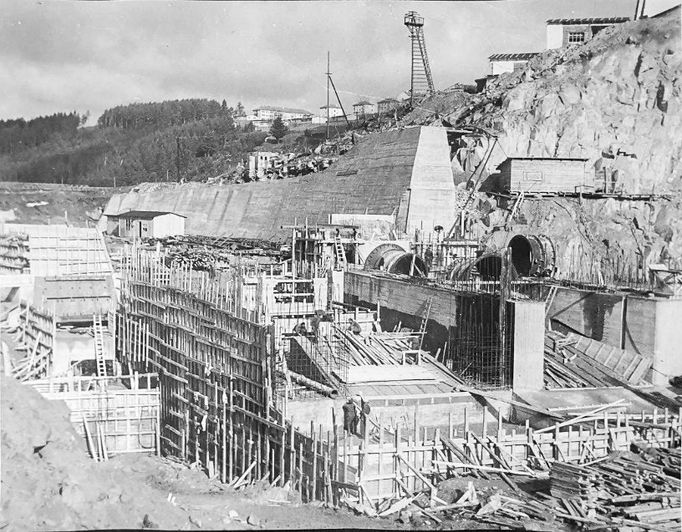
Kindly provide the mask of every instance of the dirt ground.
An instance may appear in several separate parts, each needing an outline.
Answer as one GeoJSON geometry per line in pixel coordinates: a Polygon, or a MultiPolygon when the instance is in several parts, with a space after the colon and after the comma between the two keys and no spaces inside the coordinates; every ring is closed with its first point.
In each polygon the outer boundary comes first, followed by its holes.
{"type": "Polygon", "coordinates": [[[74,226],[91,226],[96,223],[108,201],[114,193],[128,190],[128,188],[115,188],[63,185],[44,183],[23,183],[8,182],[0,184],[0,222],[39,224],[51,223],[56,224],[62,224],[67,223],[74,226]]]}
{"type": "MultiPolygon", "coordinates": [[[[323,529],[327,528],[378,529],[458,529],[485,528],[483,524],[468,521],[446,520],[440,525],[420,517],[398,520],[398,515],[383,519],[360,516],[345,508],[334,509],[312,504],[302,504],[297,494],[282,488],[254,485],[238,492],[209,478],[202,472],[164,458],[145,455],[121,455],[99,464],[88,457],[84,443],[71,425],[67,406],[62,401],[48,401],[31,388],[3,375],[0,379],[0,399],[2,420],[0,530],[39,530],[132,529],[152,528],[189,530],[200,529],[323,529]]],[[[458,490],[453,488],[453,498],[458,490]]]]}

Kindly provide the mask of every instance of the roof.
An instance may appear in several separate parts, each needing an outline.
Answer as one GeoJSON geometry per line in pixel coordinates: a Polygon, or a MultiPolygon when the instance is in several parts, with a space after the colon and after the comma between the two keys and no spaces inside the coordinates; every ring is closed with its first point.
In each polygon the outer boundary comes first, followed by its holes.
{"type": "Polygon", "coordinates": [[[492,54],[487,58],[491,61],[515,61],[528,60],[539,54],[539,52],[527,52],[525,53],[504,53],[492,54]]]}
{"type": "Polygon", "coordinates": [[[328,108],[333,109],[340,109],[340,107],[333,105],[328,105],[330,106],[324,105],[320,107],[320,109],[324,109],[328,108]]]}
{"type": "Polygon", "coordinates": [[[172,214],[181,217],[186,218],[186,216],[174,212],[168,211],[163,211],[141,210],[130,210],[125,212],[114,215],[119,217],[126,218],[152,219],[162,215],[172,214]]]}
{"type": "Polygon", "coordinates": [[[623,23],[629,21],[630,17],[604,17],[602,18],[574,18],[552,19],[546,21],[546,25],[585,25],[608,24],[612,24],[623,23]]]}
{"type": "Polygon", "coordinates": [[[650,16],[650,18],[658,18],[667,16],[673,13],[682,9],[682,5],[680,4],[677,5],[665,10],[650,16]]]}
{"type": "Polygon", "coordinates": [[[364,100],[357,103],[353,104],[354,108],[355,106],[366,105],[373,105],[369,102],[364,100]]]}
{"type": "Polygon", "coordinates": [[[272,111],[277,112],[297,114],[313,114],[308,111],[301,109],[273,106],[263,105],[257,107],[253,109],[254,112],[260,110],[272,111]]]}
{"type": "Polygon", "coordinates": [[[398,100],[394,98],[387,98],[380,100],[378,103],[398,102],[398,100]]]}
{"type": "Polygon", "coordinates": [[[509,157],[500,164],[504,164],[510,161],[517,160],[536,160],[540,161],[544,160],[555,161],[579,161],[584,162],[588,160],[587,158],[571,157],[509,157]]]}

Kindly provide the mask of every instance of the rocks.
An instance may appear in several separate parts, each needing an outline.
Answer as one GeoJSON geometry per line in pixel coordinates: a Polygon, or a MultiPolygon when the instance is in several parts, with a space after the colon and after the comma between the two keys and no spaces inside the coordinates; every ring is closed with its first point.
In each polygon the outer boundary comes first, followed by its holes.
{"type": "Polygon", "coordinates": [[[142,528],[147,529],[158,529],[159,527],[158,523],[157,523],[150,518],[149,514],[145,514],[142,520],[142,528]]]}

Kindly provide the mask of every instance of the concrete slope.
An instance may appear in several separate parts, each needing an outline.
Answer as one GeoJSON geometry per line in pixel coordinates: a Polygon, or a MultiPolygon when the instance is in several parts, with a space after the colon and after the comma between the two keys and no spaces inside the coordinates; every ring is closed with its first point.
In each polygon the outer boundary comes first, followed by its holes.
{"type": "Polygon", "coordinates": [[[292,179],[227,185],[182,184],[143,184],[124,196],[113,197],[105,212],[111,214],[134,210],[168,210],[187,216],[186,233],[284,241],[290,231],[281,228],[294,222],[327,223],[330,213],[396,215],[400,229],[422,225],[421,215],[427,216],[423,227],[430,229],[436,219],[442,226],[450,220],[449,194],[455,194],[449,164],[447,139],[444,129],[415,127],[368,136],[326,171],[292,179]],[[419,208],[410,215],[410,187],[415,187],[415,197],[419,202],[419,208]],[[438,175],[438,185],[428,188],[428,175],[438,175]],[[427,160],[431,156],[435,162],[430,166],[427,160]],[[432,200],[436,209],[428,207],[432,200]]]}

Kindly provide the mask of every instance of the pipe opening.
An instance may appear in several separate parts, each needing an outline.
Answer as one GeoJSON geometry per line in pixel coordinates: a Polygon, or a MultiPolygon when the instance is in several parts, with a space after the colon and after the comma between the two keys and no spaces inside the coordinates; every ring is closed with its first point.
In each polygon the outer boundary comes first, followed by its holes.
{"type": "Polygon", "coordinates": [[[508,246],[511,251],[511,261],[514,268],[519,276],[524,277],[531,275],[531,267],[533,259],[531,245],[527,238],[522,235],[515,235],[510,241],[508,246]]]}

